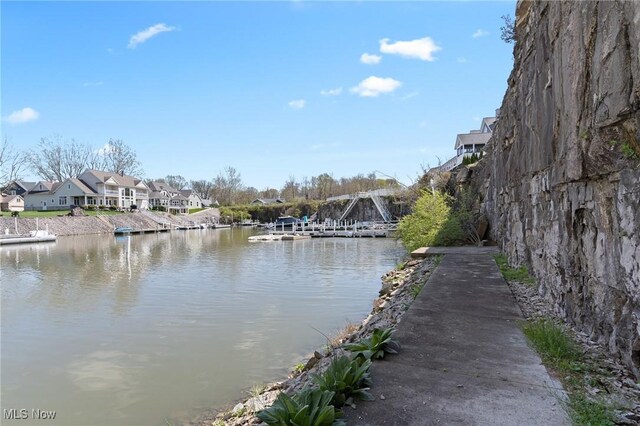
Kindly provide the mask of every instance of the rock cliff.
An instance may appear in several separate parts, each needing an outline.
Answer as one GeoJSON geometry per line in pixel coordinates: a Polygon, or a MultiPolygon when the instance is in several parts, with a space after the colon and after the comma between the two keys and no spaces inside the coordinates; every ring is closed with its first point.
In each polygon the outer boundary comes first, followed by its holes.
{"type": "Polygon", "coordinates": [[[528,264],[538,279],[540,293],[553,303],[557,312],[618,355],[639,376],[640,370],[640,1],[545,2],[520,0],[517,5],[514,64],[496,128],[485,158],[473,172],[485,212],[490,219],[492,236],[501,246],[513,264],[528,264]]]}

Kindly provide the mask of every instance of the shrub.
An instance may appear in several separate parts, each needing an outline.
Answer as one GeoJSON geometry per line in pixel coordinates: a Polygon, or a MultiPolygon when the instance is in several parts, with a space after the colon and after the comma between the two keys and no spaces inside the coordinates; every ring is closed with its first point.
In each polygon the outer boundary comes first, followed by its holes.
{"type": "Polygon", "coordinates": [[[346,403],[351,403],[353,397],[363,400],[373,400],[373,396],[368,392],[371,381],[369,370],[371,366],[371,360],[359,358],[351,359],[345,355],[339,358],[334,358],[325,372],[320,375],[315,374],[311,376],[313,380],[318,385],[320,390],[334,393],[333,397],[331,401],[336,407],[341,407],[346,403]]]}
{"type": "Polygon", "coordinates": [[[257,413],[257,417],[268,425],[294,425],[317,426],[340,426],[345,424],[342,420],[338,419],[343,414],[330,404],[334,396],[333,392],[316,389],[304,389],[299,393],[290,398],[284,393],[280,393],[272,406],[257,413]]]}
{"type": "Polygon", "coordinates": [[[118,208],[117,207],[113,205],[111,205],[110,207],[109,205],[109,210],[114,211],[118,208]]]}
{"type": "Polygon", "coordinates": [[[404,217],[398,227],[399,236],[407,250],[412,251],[422,246],[449,245],[462,241],[464,235],[457,217],[452,214],[451,204],[453,203],[453,198],[437,191],[423,191],[422,195],[417,199],[413,213],[404,217]]]}
{"type": "Polygon", "coordinates": [[[345,348],[353,353],[355,357],[362,357],[365,359],[380,359],[384,357],[386,353],[397,354],[399,349],[399,345],[397,341],[393,340],[391,336],[394,331],[392,328],[382,329],[375,328],[371,337],[364,339],[359,342],[345,345],[345,348]]]}

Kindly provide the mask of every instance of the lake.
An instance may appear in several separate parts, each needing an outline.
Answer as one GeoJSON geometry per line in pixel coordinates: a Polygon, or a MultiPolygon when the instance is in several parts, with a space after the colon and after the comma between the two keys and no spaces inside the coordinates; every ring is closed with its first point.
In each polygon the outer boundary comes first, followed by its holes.
{"type": "Polygon", "coordinates": [[[56,243],[0,247],[1,313],[1,393],[4,424],[43,424],[42,420],[31,419],[32,410],[56,410],[55,420],[44,423],[66,425],[165,425],[169,421],[192,418],[204,410],[225,405],[241,397],[255,384],[281,379],[308,354],[327,343],[322,333],[331,335],[349,323],[358,323],[368,314],[381,286],[380,277],[404,257],[405,251],[396,240],[340,238],[275,242],[247,243],[247,238],[256,232],[248,228],[198,230],[119,237],[100,235],[60,237],[56,243]],[[6,420],[5,410],[28,410],[28,420],[6,420]]]}

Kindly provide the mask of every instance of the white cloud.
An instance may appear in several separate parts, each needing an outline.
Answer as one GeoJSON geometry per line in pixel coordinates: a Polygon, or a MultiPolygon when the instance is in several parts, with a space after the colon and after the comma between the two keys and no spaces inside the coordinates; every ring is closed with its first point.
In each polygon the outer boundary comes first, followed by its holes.
{"type": "Polygon", "coordinates": [[[360,62],[364,64],[372,65],[379,64],[382,58],[381,56],[373,54],[363,53],[360,58],[360,62]]]}
{"type": "Polygon", "coordinates": [[[430,37],[424,37],[424,38],[408,41],[398,41],[394,43],[389,43],[389,39],[384,39],[380,40],[380,50],[382,53],[395,54],[408,58],[415,58],[427,61],[434,61],[436,58],[432,55],[436,52],[442,50],[430,37]]]}
{"type": "Polygon", "coordinates": [[[342,86],[337,88],[334,88],[326,90],[321,90],[320,93],[323,96],[337,96],[341,94],[343,90],[342,86]]]}
{"type": "Polygon", "coordinates": [[[458,63],[465,63],[469,62],[467,58],[463,57],[458,57],[457,60],[458,63]]]}
{"type": "Polygon", "coordinates": [[[302,109],[306,106],[306,101],[302,99],[298,99],[300,100],[293,100],[288,103],[288,106],[293,109],[297,110],[302,109]]]}
{"type": "Polygon", "coordinates": [[[363,97],[375,97],[385,93],[391,93],[402,85],[402,83],[392,78],[383,78],[374,76],[370,76],[351,89],[351,92],[355,93],[363,97]]]}
{"type": "Polygon", "coordinates": [[[99,81],[95,82],[86,82],[81,85],[84,87],[98,87],[103,85],[104,84],[102,81],[99,81]]]}
{"type": "Polygon", "coordinates": [[[177,27],[168,26],[163,23],[159,23],[137,33],[130,38],[129,43],[127,47],[130,49],[134,49],[139,44],[141,44],[163,32],[168,32],[175,31],[177,27]]]}
{"type": "Polygon", "coordinates": [[[477,29],[472,35],[472,38],[478,38],[489,35],[489,32],[485,30],[481,29],[477,29]]]}
{"type": "Polygon", "coordinates": [[[26,107],[19,110],[15,111],[10,114],[3,119],[11,125],[18,124],[26,123],[32,121],[33,121],[39,118],[39,113],[31,107],[26,107]]]}

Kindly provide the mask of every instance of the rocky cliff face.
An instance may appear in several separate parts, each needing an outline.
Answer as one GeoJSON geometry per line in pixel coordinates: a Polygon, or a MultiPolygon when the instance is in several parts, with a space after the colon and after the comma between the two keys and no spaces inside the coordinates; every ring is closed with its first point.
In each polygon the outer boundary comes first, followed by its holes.
{"type": "Polygon", "coordinates": [[[640,376],[640,3],[635,1],[605,1],[561,2],[519,1],[517,5],[515,63],[488,154],[474,172],[484,209],[490,219],[492,236],[502,247],[514,264],[527,263],[538,279],[540,293],[553,302],[557,312],[606,345],[640,376]]]}

